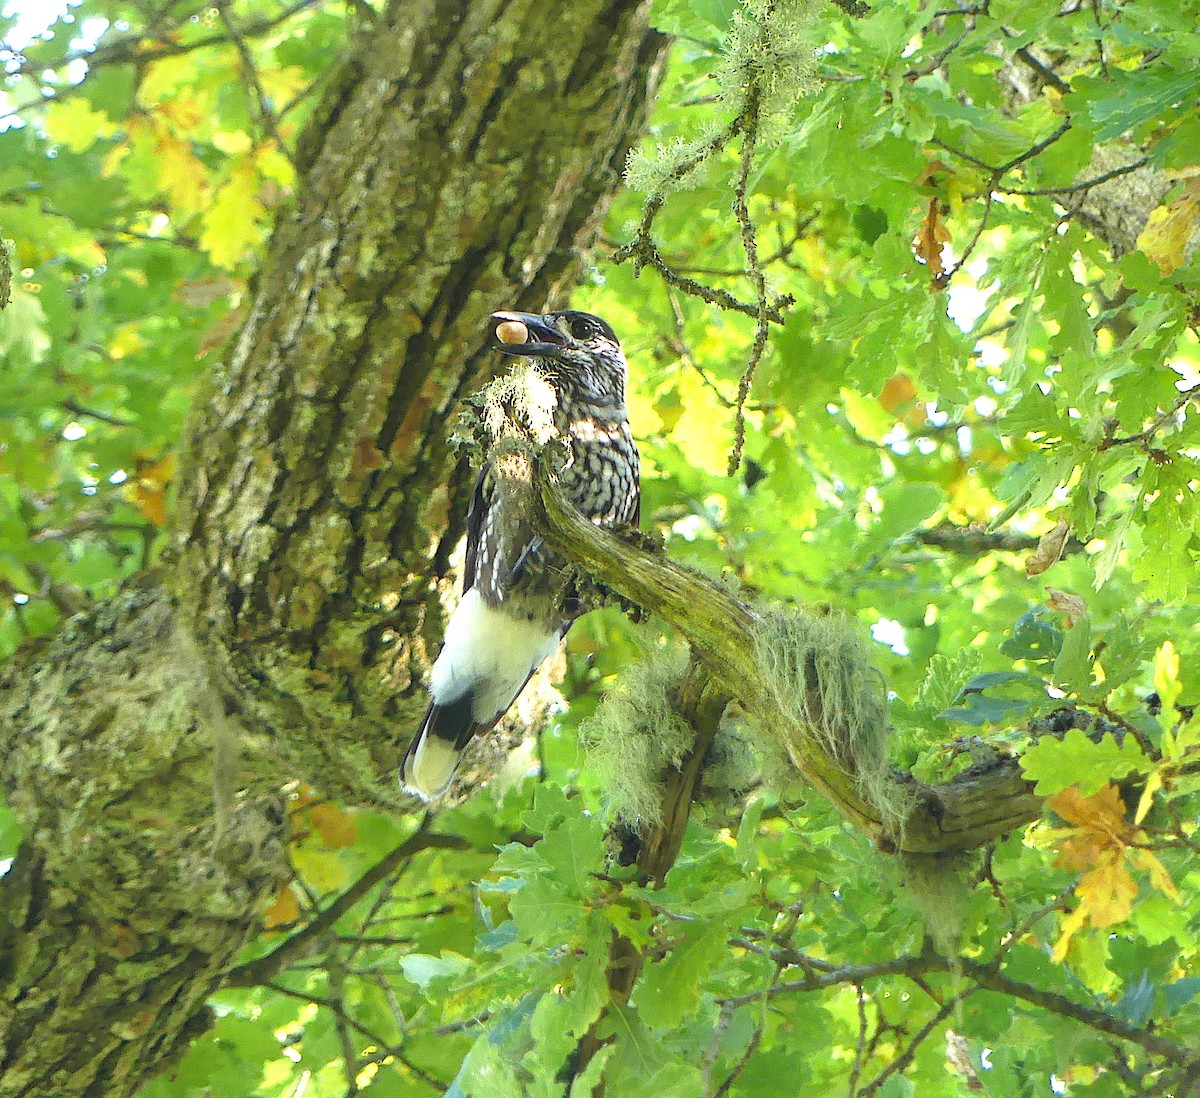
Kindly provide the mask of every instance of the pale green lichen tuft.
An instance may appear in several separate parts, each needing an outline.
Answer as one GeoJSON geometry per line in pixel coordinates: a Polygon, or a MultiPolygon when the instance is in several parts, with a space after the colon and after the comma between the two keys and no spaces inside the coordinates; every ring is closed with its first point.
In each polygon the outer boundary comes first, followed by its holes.
{"type": "Polygon", "coordinates": [[[644,193],[652,199],[661,198],[677,190],[687,190],[699,184],[703,168],[711,153],[714,140],[722,127],[713,122],[693,139],[677,137],[670,143],[658,143],[651,149],[635,149],[630,152],[626,162],[625,181],[630,188],[644,193]]]}
{"type": "Polygon", "coordinates": [[[534,361],[521,360],[513,369],[489,383],[481,392],[465,400],[449,437],[451,445],[464,452],[476,463],[480,463],[500,437],[516,428],[537,445],[544,446],[557,436],[553,418],[558,399],[553,387],[534,361]]]}
{"type": "Polygon", "coordinates": [[[743,9],[734,13],[727,39],[725,62],[716,74],[722,97],[733,109],[740,112],[744,106],[747,90],[757,88],[759,117],[762,122],[791,112],[798,100],[816,87],[817,58],[812,30],[819,25],[815,3],[810,0],[743,0],[743,9]]]}
{"type": "Polygon", "coordinates": [[[898,788],[892,779],[889,758],[890,729],[884,681],[871,660],[868,648],[855,625],[838,616],[817,616],[793,609],[764,612],[756,628],[757,661],[767,687],[786,720],[758,729],[760,739],[775,739],[791,758],[803,752],[792,736],[814,734],[852,779],[861,796],[877,809],[887,831],[896,831],[903,816],[904,805],[898,788]]]}
{"type": "Polygon", "coordinates": [[[605,791],[609,810],[618,821],[633,826],[640,823],[655,826],[661,823],[661,806],[666,770],[679,765],[692,745],[694,733],[676,711],[676,693],[686,671],[687,653],[678,648],[663,648],[627,668],[581,731],[590,769],[597,777],[605,791]]]}
{"type": "Polygon", "coordinates": [[[736,796],[744,793],[762,782],[764,773],[769,767],[765,762],[762,752],[742,720],[727,717],[722,720],[706,756],[700,780],[701,790],[706,798],[727,800],[732,795],[736,796]]]}
{"type": "Polygon", "coordinates": [[[902,897],[921,919],[929,937],[940,954],[947,957],[956,957],[968,915],[971,887],[966,872],[971,863],[967,855],[922,855],[906,854],[898,862],[900,869],[899,889],[902,897]]]}
{"type": "Polygon", "coordinates": [[[485,390],[483,396],[483,422],[492,438],[498,437],[509,423],[517,423],[529,432],[535,442],[543,445],[556,436],[553,416],[557,403],[556,391],[534,362],[521,362],[513,370],[492,382],[485,390]]]}

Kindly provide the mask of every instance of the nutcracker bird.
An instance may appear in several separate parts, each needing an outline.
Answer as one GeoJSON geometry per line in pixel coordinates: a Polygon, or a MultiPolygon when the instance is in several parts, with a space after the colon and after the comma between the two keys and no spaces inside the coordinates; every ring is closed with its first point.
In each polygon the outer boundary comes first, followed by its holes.
{"type": "MultiPolygon", "coordinates": [[[[446,791],[467,747],[475,736],[490,730],[508,710],[538,666],[555,651],[572,622],[586,610],[566,572],[566,561],[549,548],[537,530],[531,529],[522,510],[507,504],[495,486],[491,464],[485,464],[478,477],[468,512],[463,596],[447,625],[444,643],[430,675],[431,704],[403,762],[403,787],[427,801],[446,791]]],[[[612,328],[600,318],[577,310],[536,315],[513,312],[493,313],[496,349],[506,354],[531,357],[554,393],[553,419],[557,436],[567,444],[567,458],[558,480],[564,496],[586,517],[597,524],[619,526],[638,523],[640,507],[639,460],[628,422],[625,400],[627,362],[612,328]]]]}

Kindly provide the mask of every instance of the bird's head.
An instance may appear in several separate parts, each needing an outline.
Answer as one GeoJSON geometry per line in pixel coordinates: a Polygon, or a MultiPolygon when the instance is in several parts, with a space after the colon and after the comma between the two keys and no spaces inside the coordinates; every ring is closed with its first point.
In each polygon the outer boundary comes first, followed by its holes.
{"type": "Polygon", "coordinates": [[[569,310],[543,314],[504,311],[493,313],[494,348],[505,354],[538,358],[545,366],[551,380],[577,388],[585,397],[623,404],[627,365],[619,342],[612,328],[601,318],[583,311],[569,310]]]}

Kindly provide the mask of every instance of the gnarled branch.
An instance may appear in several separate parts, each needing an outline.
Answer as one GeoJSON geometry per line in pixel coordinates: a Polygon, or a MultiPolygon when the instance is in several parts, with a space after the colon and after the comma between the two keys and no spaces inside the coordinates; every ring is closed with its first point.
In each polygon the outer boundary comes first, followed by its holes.
{"type": "MultiPolygon", "coordinates": [[[[893,779],[895,802],[901,806],[900,817],[865,796],[858,777],[834,751],[822,729],[799,726],[786,699],[777,696],[760,660],[759,612],[716,583],[649,549],[591,524],[565,502],[555,486],[551,464],[534,458],[519,465],[526,471],[531,513],[556,550],[586,570],[597,582],[645,610],[661,615],[682,633],[717,684],[753,714],[762,727],[787,727],[793,761],[806,779],[833,803],[846,819],[885,850],[915,853],[939,853],[974,849],[1042,815],[1042,802],[1022,776],[1017,759],[1005,758],[970,768],[950,781],[929,787],[897,771],[893,779]]],[[[819,692],[821,684],[813,681],[809,688],[819,692]]]]}

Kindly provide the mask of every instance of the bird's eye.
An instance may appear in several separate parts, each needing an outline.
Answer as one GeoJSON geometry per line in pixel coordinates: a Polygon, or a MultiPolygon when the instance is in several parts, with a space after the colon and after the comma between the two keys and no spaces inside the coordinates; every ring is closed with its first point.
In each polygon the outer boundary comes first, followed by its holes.
{"type": "Polygon", "coordinates": [[[599,329],[591,320],[579,319],[581,320],[574,320],[571,324],[571,333],[574,338],[581,340],[589,339],[596,335],[599,329]]]}

